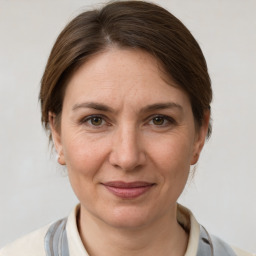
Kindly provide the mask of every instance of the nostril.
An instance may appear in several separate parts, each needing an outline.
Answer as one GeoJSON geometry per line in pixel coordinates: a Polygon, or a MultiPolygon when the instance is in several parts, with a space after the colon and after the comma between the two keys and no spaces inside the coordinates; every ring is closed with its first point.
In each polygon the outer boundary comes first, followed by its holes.
{"type": "Polygon", "coordinates": [[[110,164],[116,168],[126,171],[132,171],[137,170],[142,166],[144,165],[145,161],[145,157],[142,152],[138,152],[128,153],[122,152],[124,153],[118,152],[112,152],[109,158],[109,160],[110,164]]]}

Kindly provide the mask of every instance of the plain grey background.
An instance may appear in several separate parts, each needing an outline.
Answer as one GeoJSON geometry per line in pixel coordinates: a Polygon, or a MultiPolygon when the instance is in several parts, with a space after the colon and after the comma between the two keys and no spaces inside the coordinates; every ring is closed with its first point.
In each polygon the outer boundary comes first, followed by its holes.
{"type": "MultiPolygon", "coordinates": [[[[252,252],[256,250],[256,185],[256,101],[255,97],[256,93],[256,0],[174,0],[166,1],[154,1],[165,7],[184,22],[198,41],[202,48],[208,63],[214,94],[212,109],[213,115],[213,134],[209,142],[207,142],[194,178],[189,180],[180,201],[191,209],[200,223],[209,229],[211,233],[216,234],[230,243],[252,252]]],[[[64,169],[58,166],[48,146],[47,138],[40,124],[40,109],[38,98],[41,77],[51,48],[57,36],[66,23],[82,11],[92,7],[99,7],[103,1],[61,0],[0,0],[0,179],[0,247],[20,236],[68,214],[77,202],[68,182],[64,169]]]]}

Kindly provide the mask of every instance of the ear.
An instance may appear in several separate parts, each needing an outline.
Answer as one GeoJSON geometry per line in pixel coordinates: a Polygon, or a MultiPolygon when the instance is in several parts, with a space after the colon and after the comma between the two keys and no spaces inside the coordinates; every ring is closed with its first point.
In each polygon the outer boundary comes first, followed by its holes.
{"type": "Polygon", "coordinates": [[[48,117],[49,115],[49,121],[52,138],[56,152],[57,152],[58,158],[57,160],[59,164],[64,165],[66,164],[63,152],[63,147],[61,141],[60,129],[58,129],[57,125],[56,114],[49,112],[48,117]]]}
{"type": "Polygon", "coordinates": [[[204,118],[201,125],[196,132],[196,136],[195,137],[193,155],[191,161],[191,165],[192,165],[196,164],[200,156],[201,151],[204,145],[208,130],[210,118],[210,110],[206,110],[204,113],[204,118]]]}

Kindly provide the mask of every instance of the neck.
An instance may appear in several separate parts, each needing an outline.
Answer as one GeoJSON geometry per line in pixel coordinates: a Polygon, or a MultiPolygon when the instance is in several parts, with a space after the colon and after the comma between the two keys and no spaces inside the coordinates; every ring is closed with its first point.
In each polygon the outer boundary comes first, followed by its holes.
{"type": "Polygon", "coordinates": [[[135,228],[118,228],[107,224],[91,214],[81,206],[78,223],[79,232],[83,243],[90,256],[101,256],[103,251],[105,256],[112,255],[110,256],[120,255],[126,256],[131,255],[136,256],[138,255],[143,256],[156,255],[161,256],[165,255],[180,256],[185,254],[188,241],[188,235],[178,223],[176,217],[176,206],[165,216],[162,217],[146,226],[135,228]]]}

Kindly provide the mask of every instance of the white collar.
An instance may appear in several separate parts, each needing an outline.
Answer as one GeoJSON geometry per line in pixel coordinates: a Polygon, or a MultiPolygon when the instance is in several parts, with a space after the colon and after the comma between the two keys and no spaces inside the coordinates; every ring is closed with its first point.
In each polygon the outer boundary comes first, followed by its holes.
{"type": "MultiPolygon", "coordinates": [[[[193,215],[190,210],[189,210],[183,206],[178,204],[177,211],[177,217],[178,221],[189,233],[189,237],[188,244],[186,252],[184,256],[196,256],[198,248],[199,239],[200,233],[200,226],[193,215]]],[[[81,205],[77,205],[71,213],[68,218],[67,224],[66,229],[67,227],[67,236],[69,247],[70,256],[89,256],[84,247],[80,237],[77,225],[77,215],[81,205]]]]}

